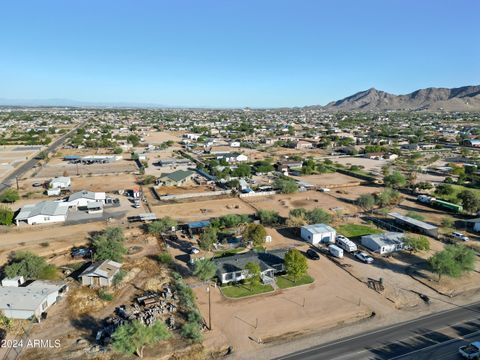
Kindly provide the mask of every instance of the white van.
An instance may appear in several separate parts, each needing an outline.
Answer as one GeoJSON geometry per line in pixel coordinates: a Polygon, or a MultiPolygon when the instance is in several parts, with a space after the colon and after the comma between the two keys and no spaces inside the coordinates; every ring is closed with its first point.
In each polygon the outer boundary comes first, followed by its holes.
{"type": "Polygon", "coordinates": [[[357,246],[354,242],[342,235],[338,235],[337,234],[335,243],[336,245],[344,250],[349,253],[355,252],[358,250],[357,246]]]}
{"type": "Polygon", "coordinates": [[[339,258],[343,258],[343,249],[335,245],[329,245],[328,248],[330,254],[335,257],[339,258]]]}

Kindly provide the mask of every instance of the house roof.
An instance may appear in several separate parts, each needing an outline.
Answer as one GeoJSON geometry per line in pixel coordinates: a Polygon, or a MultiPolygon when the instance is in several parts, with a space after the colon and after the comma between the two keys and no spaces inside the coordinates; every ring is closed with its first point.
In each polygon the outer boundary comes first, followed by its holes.
{"type": "Polygon", "coordinates": [[[160,179],[165,178],[167,178],[177,182],[181,181],[191,176],[194,172],[190,170],[178,170],[171,173],[165,174],[161,174],[160,179]]]}
{"type": "Polygon", "coordinates": [[[215,259],[213,261],[221,273],[229,273],[244,270],[247,263],[251,262],[259,264],[260,268],[262,272],[271,268],[276,265],[283,264],[286,253],[289,249],[278,249],[265,252],[257,252],[253,251],[215,259]]]}
{"type": "Polygon", "coordinates": [[[361,239],[369,239],[376,243],[380,248],[382,246],[395,245],[403,243],[404,233],[396,232],[385,232],[387,233],[379,234],[374,234],[362,236],[361,239]]]}
{"type": "Polygon", "coordinates": [[[65,285],[64,283],[59,283],[40,281],[37,280],[25,287],[0,287],[0,308],[4,313],[10,310],[20,310],[35,311],[44,302],[48,295],[57,291],[65,285]]]}
{"type": "Polygon", "coordinates": [[[400,214],[395,212],[392,212],[388,214],[388,215],[394,218],[410,225],[412,225],[425,230],[433,230],[437,229],[437,227],[433,225],[413,218],[406,216],[400,214]]]}
{"type": "Polygon", "coordinates": [[[16,220],[27,220],[27,219],[38,215],[51,216],[57,216],[66,215],[68,211],[68,204],[63,202],[55,201],[43,201],[36,204],[26,205],[22,207],[19,213],[16,217],[16,220]]]}
{"type": "Polygon", "coordinates": [[[105,261],[100,261],[93,263],[85,270],[80,274],[80,277],[87,276],[91,276],[108,278],[112,278],[118,271],[121,268],[122,264],[111,260],[103,260],[105,261]]]}
{"type": "Polygon", "coordinates": [[[302,226],[302,228],[307,230],[313,234],[320,234],[328,232],[333,232],[336,230],[334,229],[328,225],[324,224],[314,224],[310,225],[302,226]]]}
{"type": "Polygon", "coordinates": [[[210,225],[210,221],[204,220],[206,221],[201,221],[193,222],[186,224],[189,229],[195,229],[208,227],[210,225]]]}
{"type": "Polygon", "coordinates": [[[69,202],[72,201],[85,198],[90,200],[105,199],[105,193],[95,192],[83,190],[74,193],[69,196],[68,199],[69,202]]]}

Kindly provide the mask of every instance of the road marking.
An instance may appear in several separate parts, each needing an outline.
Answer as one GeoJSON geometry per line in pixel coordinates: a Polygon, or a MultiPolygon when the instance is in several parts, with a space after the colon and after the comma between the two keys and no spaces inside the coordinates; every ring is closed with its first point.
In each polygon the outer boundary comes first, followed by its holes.
{"type": "Polygon", "coordinates": [[[423,348],[419,349],[413,351],[396,357],[390,358],[387,360],[393,360],[400,359],[403,357],[412,355],[421,351],[427,351],[432,349],[441,345],[447,345],[463,339],[464,340],[473,336],[480,334],[480,330],[474,332],[466,335],[455,338],[450,339],[446,341],[437,343],[423,348]]]}
{"type": "MultiPolygon", "coordinates": [[[[371,335],[379,333],[416,322],[420,322],[431,318],[449,313],[459,310],[456,306],[455,308],[449,309],[439,312],[427,315],[423,317],[419,318],[412,319],[402,323],[398,323],[366,333],[343,339],[336,342],[324,344],[316,347],[313,347],[276,358],[279,360],[283,359],[287,359],[292,356],[297,356],[311,352],[317,351],[326,347],[332,346],[354,340],[371,335]]],[[[460,307],[463,309],[467,309],[472,311],[476,311],[469,308],[480,305],[480,301],[460,307]]]]}

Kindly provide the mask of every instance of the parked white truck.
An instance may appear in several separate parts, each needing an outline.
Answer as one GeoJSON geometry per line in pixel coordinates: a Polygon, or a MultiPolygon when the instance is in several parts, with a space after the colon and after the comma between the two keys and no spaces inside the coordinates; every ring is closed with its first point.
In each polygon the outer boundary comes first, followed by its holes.
{"type": "Polygon", "coordinates": [[[432,204],[436,199],[436,198],[430,196],[424,195],[419,195],[416,200],[422,203],[428,204],[432,204]]]}
{"type": "Polygon", "coordinates": [[[465,345],[459,348],[459,354],[466,359],[470,360],[479,359],[480,359],[480,341],[476,341],[471,343],[467,345],[465,345]]]}

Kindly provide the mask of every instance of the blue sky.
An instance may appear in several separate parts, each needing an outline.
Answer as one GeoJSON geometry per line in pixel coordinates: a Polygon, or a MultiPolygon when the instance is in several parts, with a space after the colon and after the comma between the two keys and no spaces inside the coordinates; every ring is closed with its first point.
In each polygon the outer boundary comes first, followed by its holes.
{"type": "Polygon", "coordinates": [[[19,99],[65,98],[83,101],[104,102],[154,103],[170,106],[268,107],[322,104],[371,87],[395,93],[406,93],[422,87],[452,87],[480,83],[480,2],[473,0],[330,0],[188,0],[82,0],[74,1],[2,0],[0,6],[0,98],[19,99]]]}

